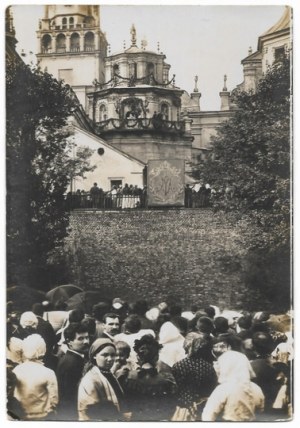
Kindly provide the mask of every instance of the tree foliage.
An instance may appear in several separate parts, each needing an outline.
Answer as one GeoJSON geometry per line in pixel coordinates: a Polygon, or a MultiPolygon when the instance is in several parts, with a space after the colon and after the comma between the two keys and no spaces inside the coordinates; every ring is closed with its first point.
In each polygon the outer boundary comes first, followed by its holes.
{"type": "Polygon", "coordinates": [[[76,107],[70,88],[61,81],[57,81],[47,73],[43,73],[37,68],[32,69],[21,62],[17,64],[8,62],[6,70],[6,119],[7,191],[7,243],[8,285],[45,286],[55,278],[49,278],[48,256],[60,244],[67,233],[68,221],[68,214],[65,209],[64,196],[72,177],[82,175],[93,168],[89,165],[90,150],[84,148],[77,151],[77,156],[73,156],[75,145],[69,121],[70,116],[76,107]]]}
{"type": "Polygon", "coordinates": [[[276,63],[262,79],[255,93],[238,92],[234,96],[237,109],[232,118],[220,126],[217,136],[212,141],[213,148],[211,157],[201,167],[201,173],[216,191],[213,204],[215,210],[224,210],[236,216],[249,217],[256,230],[249,245],[249,257],[246,266],[245,280],[250,285],[258,287],[271,297],[284,298],[286,303],[290,298],[290,197],[291,109],[290,62],[288,57],[276,63]]]}

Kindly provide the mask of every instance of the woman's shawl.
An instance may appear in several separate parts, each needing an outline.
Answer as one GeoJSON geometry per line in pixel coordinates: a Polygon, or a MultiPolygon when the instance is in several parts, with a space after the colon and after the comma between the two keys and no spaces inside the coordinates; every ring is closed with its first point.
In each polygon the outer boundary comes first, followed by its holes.
{"type": "Polygon", "coordinates": [[[120,409],[117,397],[112,387],[106,377],[102,374],[97,366],[95,366],[85,374],[80,383],[78,393],[78,404],[79,420],[89,420],[87,413],[88,407],[94,405],[98,403],[108,402],[112,403],[116,408],[118,412],[120,409]]]}

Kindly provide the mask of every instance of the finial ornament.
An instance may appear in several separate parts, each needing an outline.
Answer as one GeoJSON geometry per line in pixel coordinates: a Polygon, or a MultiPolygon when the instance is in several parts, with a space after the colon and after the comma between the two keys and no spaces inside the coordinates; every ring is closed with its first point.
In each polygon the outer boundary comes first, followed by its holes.
{"type": "Polygon", "coordinates": [[[126,48],[126,42],[127,41],[123,40],[123,49],[125,52],[126,48]]]}
{"type": "Polygon", "coordinates": [[[160,44],[161,43],[157,42],[157,48],[158,54],[160,51],[160,44]]]}
{"type": "Polygon", "coordinates": [[[112,54],[111,53],[111,47],[109,43],[107,46],[108,51],[108,55],[112,54]]]}
{"type": "Polygon", "coordinates": [[[252,47],[250,46],[248,50],[248,55],[251,55],[252,53],[252,47]]]}
{"type": "Polygon", "coordinates": [[[136,46],[136,30],[134,25],[133,23],[130,31],[131,35],[131,46],[136,46]]]}
{"type": "Polygon", "coordinates": [[[195,92],[199,92],[197,84],[198,82],[198,76],[196,75],[194,79],[195,81],[194,93],[195,92]]]}
{"type": "Polygon", "coordinates": [[[226,84],[227,80],[227,76],[225,73],[224,78],[224,84],[223,91],[227,91],[227,85],[226,84]]]}

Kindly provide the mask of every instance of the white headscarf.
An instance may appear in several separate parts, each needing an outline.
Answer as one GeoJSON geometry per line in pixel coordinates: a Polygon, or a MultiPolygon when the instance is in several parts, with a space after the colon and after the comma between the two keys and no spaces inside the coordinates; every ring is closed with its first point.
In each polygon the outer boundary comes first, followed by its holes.
{"type": "Polygon", "coordinates": [[[39,358],[44,356],[46,352],[46,344],[43,338],[38,334],[34,334],[27,336],[23,341],[23,351],[24,359],[31,360],[38,360],[39,358]]]}
{"type": "Polygon", "coordinates": [[[177,341],[179,340],[180,342],[184,340],[183,336],[180,333],[178,329],[172,322],[168,321],[161,326],[161,328],[159,334],[159,342],[160,344],[164,344],[172,342],[177,341]]]}
{"type": "Polygon", "coordinates": [[[250,382],[251,378],[255,377],[255,374],[248,359],[245,355],[241,353],[236,351],[228,350],[219,357],[217,362],[218,380],[220,384],[225,382],[246,383],[250,382]]]}
{"type": "Polygon", "coordinates": [[[183,347],[184,341],[184,337],[180,333],[177,327],[171,322],[167,321],[162,326],[160,330],[159,337],[159,343],[163,345],[163,347],[160,351],[159,355],[159,359],[166,364],[171,367],[177,362],[181,360],[186,357],[185,351],[183,347]]]}
{"type": "Polygon", "coordinates": [[[22,313],[22,314],[20,318],[20,324],[22,328],[25,328],[30,326],[36,328],[38,324],[38,320],[36,316],[33,312],[29,311],[22,313]]]}

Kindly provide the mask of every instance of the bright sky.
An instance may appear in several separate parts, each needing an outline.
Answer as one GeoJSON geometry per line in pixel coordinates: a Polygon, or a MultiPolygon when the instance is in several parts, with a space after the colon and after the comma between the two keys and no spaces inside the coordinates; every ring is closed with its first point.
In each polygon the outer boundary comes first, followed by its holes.
{"type": "MultiPolygon", "coordinates": [[[[119,0],[118,5],[101,5],[100,11],[101,17],[101,29],[106,33],[107,39],[111,46],[111,53],[122,51],[124,39],[127,49],[130,45],[130,25],[135,24],[139,47],[141,40],[145,38],[148,43],[147,49],[157,51],[157,45],[159,41],[161,51],[166,55],[166,62],[171,65],[170,76],[176,74],[176,85],[190,93],[194,87],[194,77],[198,74],[198,87],[202,95],[200,105],[202,110],[218,110],[220,106],[219,94],[223,86],[223,75],[227,74],[227,86],[230,91],[243,80],[241,60],[248,55],[248,47],[252,47],[254,52],[257,47],[258,37],[276,23],[281,18],[285,6],[275,5],[254,5],[240,6],[218,5],[212,6],[208,5],[176,4],[150,5],[124,5],[119,0]]],[[[38,27],[38,20],[43,17],[44,11],[43,5],[18,5],[13,7],[14,21],[18,43],[16,50],[37,53],[37,44],[36,31],[38,27]]],[[[35,55],[27,55],[27,61],[35,61],[35,55]]],[[[70,2],[74,3],[90,3],[88,2],[70,2]]]]}

